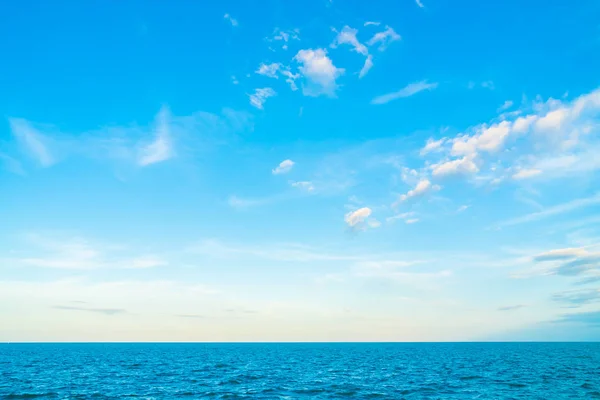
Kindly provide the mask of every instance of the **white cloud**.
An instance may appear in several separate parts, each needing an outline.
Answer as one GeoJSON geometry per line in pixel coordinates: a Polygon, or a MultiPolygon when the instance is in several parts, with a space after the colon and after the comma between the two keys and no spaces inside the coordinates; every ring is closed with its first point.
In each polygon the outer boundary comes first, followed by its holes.
{"type": "Polygon", "coordinates": [[[384,104],[397,99],[402,98],[409,97],[426,90],[432,90],[438,87],[438,83],[429,83],[425,80],[421,81],[412,83],[402,89],[396,92],[391,93],[376,97],[371,102],[371,104],[384,104]]]}
{"type": "Polygon", "coordinates": [[[472,157],[476,155],[478,151],[495,152],[499,150],[503,147],[511,132],[511,122],[507,121],[503,121],[488,127],[483,125],[478,129],[476,134],[472,136],[465,135],[454,139],[452,149],[452,155],[462,155],[472,157]]]}
{"type": "Polygon", "coordinates": [[[480,170],[471,158],[465,155],[465,157],[432,165],[432,175],[435,177],[443,177],[452,175],[463,174],[471,174],[476,173],[480,170]]]}
{"type": "Polygon", "coordinates": [[[555,130],[560,129],[570,115],[570,110],[565,107],[548,112],[545,116],[539,118],[535,123],[535,128],[541,131],[555,130]]]}
{"type": "Polygon", "coordinates": [[[417,5],[419,6],[417,7],[424,8],[424,6],[421,0],[415,0],[417,5]]]}
{"type": "Polygon", "coordinates": [[[315,188],[314,187],[313,183],[309,181],[295,181],[297,182],[292,182],[290,183],[292,187],[295,187],[304,190],[308,192],[313,192],[315,188]]]}
{"type": "Polygon", "coordinates": [[[371,219],[367,220],[367,223],[370,228],[379,228],[381,226],[381,222],[375,219],[371,219]]]}
{"type": "Polygon", "coordinates": [[[364,207],[357,210],[350,212],[345,215],[345,222],[351,227],[355,227],[361,224],[371,215],[372,211],[369,207],[364,207]]]}
{"type": "Polygon", "coordinates": [[[287,159],[283,161],[276,167],[276,168],[272,170],[272,173],[276,175],[279,174],[284,174],[290,172],[293,167],[295,164],[292,160],[288,159],[287,159]]]}
{"type": "Polygon", "coordinates": [[[509,100],[506,100],[497,110],[498,112],[502,112],[512,107],[513,105],[513,101],[509,100]]]}
{"type": "Polygon", "coordinates": [[[516,133],[523,133],[527,132],[532,123],[539,118],[535,115],[529,115],[529,116],[517,118],[513,124],[512,130],[516,133]]]}
{"type": "Polygon", "coordinates": [[[373,46],[375,44],[380,43],[379,52],[385,50],[388,45],[394,41],[401,40],[401,36],[396,33],[392,27],[386,26],[386,30],[375,34],[367,43],[369,46],[373,46]]]}
{"type": "Polygon", "coordinates": [[[263,109],[263,106],[267,99],[276,95],[277,93],[271,88],[259,88],[255,89],[255,93],[249,96],[251,105],[259,109],[263,109]]]}
{"type": "Polygon", "coordinates": [[[272,78],[278,79],[278,72],[282,66],[280,63],[273,63],[269,64],[261,63],[259,67],[255,72],[255,73],[266,76],[272,78]]]}
{"type": "Polygon", "coordinates": [[[372,59],[372,55],[368,55],[362,68],[359,74],[359,79],[363,78],[370,70],[372,68],[373,64],[372,59]]]}
{"type": "Polygon", "coordinates": [[[319,95],[335,96],[335,92],[337,88],[336,79],[344,73],[344,69],[335,67],[332,61],[327,55],[326,49],[307,49],[305,50],[300,50],[294,58],[298,62],[302,64],[299,69],[301,74],[306,78],[306,83],[303,89],[303,93],[308,96],[321,96],[319,95]]]}
{"type": "Polygon", "coordinates": [[[331,45],[332,48],[336,48],[338,46],[343,44],[347,44],[351,45],[357,53],[367,56],[368,50],[366,46],[359,42],[356,36],[359,30],[351,28],[348,26],[344,26],[342,30],[339,32],[331,45]]]}
{"type": "Polygon", "coordinates": [[[281,70],[280,73],[286,77],[286,82],[289,84],[292,91],[296,91],[298,89],[295,80],[301,77],[299,73],[294,74],[288,69],[284,70],[281,70]]]}
{"type": "Polygon", "coordinates": [[[234,76],[232,74],[231,78],[232,84],[236,85],[240,84],[239,83],[238,79],[234,76]]]}
{"type": "Polygon", "coordinates": [[[443,145],[447,140],[445,137],[438,140],[434,140],[433,138],[429,138],[427,141],[425,146],[421,149],[420,154],[422,156],[432,152],[436,152],[441,150],[443,145]]]}
{"type": "Polygon", "coordinates": [[[233,27],[234,25],[234,27],[238,26],[238,21],[236,19],[232,18],[230,14],[227,13],[224,15],[224,19],[230,22],[233,27]]]}
{"type": "Polygon", "coordinates": [[[364,26],[379,26],[380,24],[380,22],[370,21],[368,21],[364,23],[364,26]]]}
{"type": "Polygon", "coordinates": [[[417,184],[414,189],[409,190],[407,193],[400,196],[399,200],[403,202],[413,198],[422,196],[432,191],[441,189],[439,185],[434,185],[427,179],[421,179],[417,184]]]}
{"type": "Polygon", "coordinates": [[[53,165],[56,161],[46,145],[47,139],[27,121],[23,119],[14,118],[10,118],[9,121],[12,133],[17,139],[37,161],[41,166],[46,167],[53,165]]]}
{"type": "Polygon", "coordinates": [[[405,220],[405,223],[408,224],[413,224],[418,222],[420,220],[416,218],[412,219],[409,219],[405,220]]]}
{"type": "Polygon", "coordinates": [[[165,161],[171,158],[174,154],[171,141],[169,124],[170,120],[170,116],[169,111],[164,107],[159,113],[157,117],[156,130],[154,141],[142,147],[138,157],[138,164],[141,166],[146,166],[165,161]]]}
{"type": "Polygon", "coordinates": [[[527,179],[540,175],[542,171],[538,169],[522,169],[511,176],[516,180],[520,180],[527,179]]]}

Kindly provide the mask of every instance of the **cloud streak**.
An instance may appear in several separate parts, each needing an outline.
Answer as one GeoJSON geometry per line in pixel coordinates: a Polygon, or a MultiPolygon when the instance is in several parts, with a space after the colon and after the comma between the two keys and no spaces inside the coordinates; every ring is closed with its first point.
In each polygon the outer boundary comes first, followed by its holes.
{"type": "Polygon", "coordinates": [[[398,99],[403,98],[410,97],[424,91],[430,91],[435,89],[438,87],[438,83],[430,83],[426,80],[415,82],[410,84],[398,91],[376,97],[370,103],[376,105],[385,104],[398,99]]]}

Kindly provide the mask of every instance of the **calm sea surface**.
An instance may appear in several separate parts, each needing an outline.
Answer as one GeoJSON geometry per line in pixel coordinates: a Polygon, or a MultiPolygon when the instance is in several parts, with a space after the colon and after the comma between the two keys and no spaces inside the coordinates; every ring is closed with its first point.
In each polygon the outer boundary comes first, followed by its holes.
{"type": "Polygon", "coordinates": [[[368,399],[575,399],[600,398],[600,343],[552,343],[456,344],[0,344],[0,399],[105,399],[128,398],[150,399],[239,398],[266,399],[324,399],[345,398],[368,399]]]}

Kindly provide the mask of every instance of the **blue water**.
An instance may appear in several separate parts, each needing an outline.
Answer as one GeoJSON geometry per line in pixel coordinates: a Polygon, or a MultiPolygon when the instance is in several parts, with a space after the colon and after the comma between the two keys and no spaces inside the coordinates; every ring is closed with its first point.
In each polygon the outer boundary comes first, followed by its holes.
{"type": "Polygon", "coordinates": [[[600,343],[508,343],[466,344],[4,344],[0,345],[0,399],[106,399],[129,398],[151,399],[240,398],[265,399],[332,399],[343,398],[370,399],[575,399],[600,398],[600,343]]]}

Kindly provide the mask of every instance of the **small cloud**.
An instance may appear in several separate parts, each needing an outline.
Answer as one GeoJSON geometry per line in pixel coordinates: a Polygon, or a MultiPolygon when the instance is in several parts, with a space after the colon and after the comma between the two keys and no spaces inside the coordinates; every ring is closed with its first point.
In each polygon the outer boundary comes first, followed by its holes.
{"type": "Polygon", "coordinates": [[[371,102],[371,104],[385,104],[391,101],[401,98],[409,97],[423,91],[436,89],[439,83],[428,83],[427,80],[423,80],[423,81],[411,83],[402,89],[398,91],[387,94],[374,98],[371,102]]]}
{"type": "Polygon", "coordinates": [[[308,192],[313,192],[315,188],[314,187],[313,183],[309,181],[295,181],[297,182],[292,182],[289,184],[293,187],[301,189],[308,192]]]}
{"type": "Polygon", "coordinates": [[[353,47],[354,51],[358,53],[366,56],[368,54],[368,50],[366,46],[359,42],[356,36],[359,30],[351,28],[348,26],[344,26],[342,30],[339,32],[331,45],[332,48],[336,48],[338,46],[343,44],[347,44],[353,47]]]}
{"type": "Polygon", "coordinates": [[[527,306],[522,304],[518,304],[516,305],[506,306],[500,307],[499,306],[498,311],[514,311],[525,307],[527,306]]]}
{"type": "Polygon", "coordinates": [[[426,143],[426,144],[420,152],[421,157],[422,156],[432,152],[437,152],[442,150],[442,148],[443,144],[448,140],[445,137],[438,140],[434,140],[433,138],[429,138],[426,143]]]}
{"type": "Polygon", "coordinates": [[[391,43],[395,41],[401,40],[401,36],[396,33],[392,27],[386,26],[386,30],[375,34],[367,43],[370,46],[380,43],[378,50],[381,51],[385,50],[387,46],[391,43]]]}
{"type": "Polygon", "coordinates": [[[490,90],[494,90],[495,89],[494,82],[492,81],[484,81],[486,82],[482,82],[481,85],[484,88],[486,88],[490,90]]]}
{"type": "Polygon", "coordinates": [[[271,88],[259,88],[255,89],[255,93],[250,95],[249,96],[250,100],[250,104],[255,107],[262,110],[264,104],[269,97],[274,97],[277,93],[271,88]]]}
{"type": "Polygon", "coordinates": [[[343,68],[337,68],[327,54],[326,50],[322,49],[307,49],[305,50],[300,50],[294,58],[298,62],[302,64],[299,69],[301,74],[306,78],[306,83],[302,90],[305,96],[315,96],[326,95],[334,98],[337,88],[336,79],[345,72],[343,68]]]}
{"type": "Polygon", "coordinates": [[[171,158],[174,154],[170,134],[169,124],[170,116],[169,111],[164,107],[159,113],[157,118],[155,140],[144,146],[140,149],[140,153],[138,157],[138,165],[145,166],[165,161],[171,158]]]}
{"type": "Polygon", "coordinates": [[[513,105],[513,101],[509,100],[506,100],[497,110],[497,112],[502,112],[512,107],[513,105]]]}
{"type": "Polygon", "coordinates": [[[288,69],[284,69],[286,70],[281,70],[280,73],[286,77],[286,83],[288,83],[289,84],[292,91],[296,91],[298,89],[295,80],[301,77],[299,73],[294,74],[288,69]]]}
{"type": "Polygon", "coordinates": [[[419,6],[417,7],[423,8],[425,7],[421,1],[422,0],[415,0],[417,5],[419,6]]]}
{"type": "Polygon", "coordinates": [[[364,23],[364,26],[379,26],[380,24],[380,22],[368,21],[364,23]]]}
{"type": "Polygon", "coordinates": [[[420,220],[417,218],[412,218],[414,219],[409,219],[405,220],[405,223],[408,224],[413,224],[418,222],[420,220]]]}
{"type": "Polygon", "coordinates": [[[367,220],[367,223],[370,228],[379,228],[381,226],[381,222],[375,219],[371,219],[367,220]]]}
{"type": "Polygon", "coordinates": [[[363,78],[370,70],[372,68],[373,64],[372,59],[372,55],[368,55],[362,68],[359,74],[359,79],[363,78]]]}
{"type": "Polygon", "coordinates": [[[362,225],[369,216],[371,215],[372,211],[369,207],[364,207],[357,210],[350,212],[346,214],[344,219],[348,226],[353,228],[362,225]]]}
{"type": "Polygon", "coordinates": [[[226,13],[224,16],[224,19],[230,22],[232,26],[237,27],[238,25],[238,21],[236,19],[232,18],[230,14],[226,13]]]}
{"type": "Polygon", "coordinates": [[[456,211],[457,214],[461,213],[467,210],[470,206],[466,205],[463,205],[459,207],[456,211]]]}
{"type": "Polygon", "coordinates": [[[269,64],[261,63],[258,69],[255,73],[272,78],[278,79],[278,75],[277,74],[282,65],[279,63],[273,63],[269,64]]]}
{"type": "Polygon", "coordinates": [[[522,169],[512,175],[512,178],[516,180],[522,180],[531,178],[539,175],[543,172],[542,171],[538,169],[522,169]]]}
{"type": "Polygon", "coordinates": [[[237,76],[232,75],[231,78],[232,84],[237,85],[239,84],[239,82],[237,78],[235,77],[237,76]]]}
{"type": "Polygon", "coordinates": [[[477,173],[479,169],[472,159],[466,156],[462,158],[431,165],[432,171],[432,175],[435,177],[444,177],[452,175],[472,174],[477,173]]]}
{"type": "Polygon", "coordinates": [[[399,199],[402,202],[406,201],[413,198],[420,197],[432,191],[439,190],[442,188],[437,185],[432,185],[428,179],[421,179],[416,185],[414,189],[409,190],[406,194],[401,195],[399,199]]]}
{"type": "Polygon", "coordinates": [[[279,41],[283,42],[282,47],[283,50],[288,50],[288,42],[292,40],[300,41],[299,34],[299,30],[295,29],[286,31],[275,28],[272,38],[268,38],[267,40],[272,41],[279,41]]]}
{"type": "Polygon", "coordinates": [[[284,174],[290,172],[293,167],[295,164],[292,160],[288,159],[287,159],[283,161],[276,167],[276,168],[272,170],[272,174],[276,175],[279,174],[284,174]]]}

